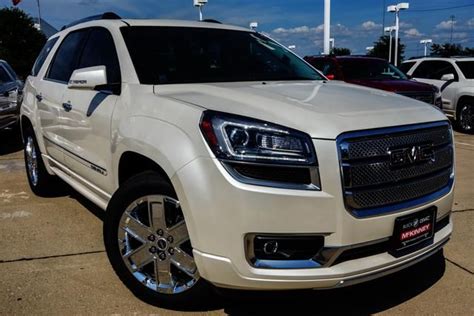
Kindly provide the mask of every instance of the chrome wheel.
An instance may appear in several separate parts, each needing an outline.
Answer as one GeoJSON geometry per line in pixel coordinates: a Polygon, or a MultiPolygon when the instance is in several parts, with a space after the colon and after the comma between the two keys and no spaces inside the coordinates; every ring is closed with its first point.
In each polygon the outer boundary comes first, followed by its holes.
{"type": "Polygon", "coordinates": [[[169,197],[160,195],[151,195],[136,200],[125,210],[119,222],[118,239],[120,253],[125,264],[134,277],[148,288],[160,293],[175,294],[183,292],[191,288],[200,278],[192,254],[192,250],[187,229],[180,206],[179,201],[169,197]]]}
{"type": "Polygon", "coordinates": [[[35,145],[34,140],[32,136],[28,136],[27,138],[25,150],[26,156],[26,162],[28,175],[33,186],[37,186],[38,182],[38,165],[37,154],[35,145]]]}
{"type": "Polygon", "coordinates": [[[474,123],[474,111],[473,106],[469,105],[462,105],[460,112],[459,119],[459,124],[464,131],[469,131],[473,129],[474,123]]]}

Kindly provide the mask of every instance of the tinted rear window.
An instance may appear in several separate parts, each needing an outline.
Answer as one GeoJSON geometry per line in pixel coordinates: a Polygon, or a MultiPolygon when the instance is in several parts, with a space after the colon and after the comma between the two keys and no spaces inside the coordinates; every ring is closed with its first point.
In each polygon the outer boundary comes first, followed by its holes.
{"type": "Polygon", "coordinates": [[[213,82],[284,80],[319,80],[323,79],[315,70],[291,52],[273,41],[259,34],[251,32],[203,28],[173,27],[125,27],[121,30],[140,81],[144,84],[159,84],[213,82]]]}
{"type": "Polygon", "coordinates": [[[383,60],[379,60],[359,59],[342,59],[342,57],[339,61],[340,66],[346,80],[382,80],[386,79],[395,80],[407,80],[406,75],[394,66],[383,60]]]}
{"type": "Polygon", "coordinates": [[[457,61],[456,63],[463,73],[466,79],[474,79],[474,61],[457,61]]]}
{"type": "Polygon", "coordinates": [[[403,63],[399,66],[399,69],[406,74],[413,66],[416,62],[405,62],[403,63]]]}
{"type": "Polygon", "coordinates": [[[37,76],[39,72],[50,52],[54,46],[54,45],[57,41],[59,37],[58,37],[48,40],[39,54],[35,62],[32,70],[32,74],[33,76],[37,76]]]}

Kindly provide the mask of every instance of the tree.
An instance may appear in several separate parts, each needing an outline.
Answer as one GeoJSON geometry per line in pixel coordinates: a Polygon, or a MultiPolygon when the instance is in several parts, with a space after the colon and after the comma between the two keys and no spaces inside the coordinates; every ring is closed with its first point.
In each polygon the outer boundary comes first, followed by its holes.
{"type": "Polygon", "coordinates": [[[342,56],[351,55],[351,50],[347,48],[339,48],[335,47],[331,50],[331,54],[337,56],[342,56]]]}
{"type": "Polygon", "coordinates": [[[434,56],[446,57],[457,56],[473,56],[474,54],[474,48],[467,48],[469,47],[464,48],[459,44],[455,44],[447,43],[440,45],[442,44],[436,44],[434,43],[431,47],[431,55],[434,56]]]}
{"type": "Polygon", "coordinates": [[[45,36],[34,27],[34,23],[30,16],[23,11],[17,8],[1,8],[0,12],[0,59],[6,60],[23,80],[29,74],[35,60],[46,40],[45,36]]]}
{"type": "MultiPolygon", "coordinates": [[[[370,56],[377,57],[385,59],[388,59],[389,53],[390,36],[381,36],[377,42],[374,42],[374,46],[373,50],[369,51],[368,54],[370,56]]],[[[398,41],[398,66],[404,58],[405,45],[401,43],[400,38],[398,41]]],[[[392,59],[394,60],[393,55],[394,57],[395,51],[395,40],[396,39],[392,38],[392,59]]]]}

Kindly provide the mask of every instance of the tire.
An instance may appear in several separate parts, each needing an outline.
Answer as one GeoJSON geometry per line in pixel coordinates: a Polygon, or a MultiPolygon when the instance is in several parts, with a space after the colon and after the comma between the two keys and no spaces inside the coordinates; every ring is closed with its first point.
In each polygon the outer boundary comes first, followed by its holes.
{"type": "Polygon", "coordinates": [[[103,234],[106,251],[110,262],[117,275],[134,295],[147,303],[162,307],[177,309],[191,309],[203,306],[212,293],[210,284],[200,277],[192,255],[192,249],[183,215],[179,206],[173,187],[159,175],[153,172],[144,172],[129,179],[116,191],[108,205],[104,220],[103,234]]]}
{"type": "Polygon", "coordinates": [[[35,195],[43,197],[50,197],[56,195],[58,192],[58,185],[59,179],[56,177],[49,174],[44,164],[34,131],[30,128],[25,130],[24,137],[25,146],[24,147],[24,158],[28,182],[31,189],[35,195]]]}
{"type": "Polygon", "coordinates": [[[456,124],[459,131],[465,133],[470,134],[474,134],[474,99],[468,99],[459,104],[457,108],[456,119],[456,124]]]}

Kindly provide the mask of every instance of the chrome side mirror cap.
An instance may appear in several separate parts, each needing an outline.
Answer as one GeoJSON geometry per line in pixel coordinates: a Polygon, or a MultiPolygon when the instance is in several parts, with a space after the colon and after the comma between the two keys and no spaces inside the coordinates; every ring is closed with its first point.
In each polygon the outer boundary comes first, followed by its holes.
{"type": "Polygon", "coordinates": [[[73,72],[69,81],[68,86],[69,89],[87,89],[92,90],[99,86],[107,84],[107,80],[106,67],[104,66],[95,66],[86,68],[78,69],[73,72]]]}

